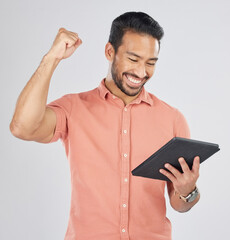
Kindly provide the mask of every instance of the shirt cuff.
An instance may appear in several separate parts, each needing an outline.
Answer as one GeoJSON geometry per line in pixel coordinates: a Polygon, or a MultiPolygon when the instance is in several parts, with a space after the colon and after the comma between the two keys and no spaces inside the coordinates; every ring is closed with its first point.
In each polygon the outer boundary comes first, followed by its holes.
{"type": "Polygon", "coordinates": [[[56,125],[53,137],[52,138],[48,143],[56,142],[58,139],[62,137],[63,133],[62,131],[63,127],[62,125],[63,125],[65,121],[63,121],[63,117],[62,110],[57,107],[53,106],[49,106],[48,104],[47,108],[48,107],[54,111],[56,115],[56,125]]]}

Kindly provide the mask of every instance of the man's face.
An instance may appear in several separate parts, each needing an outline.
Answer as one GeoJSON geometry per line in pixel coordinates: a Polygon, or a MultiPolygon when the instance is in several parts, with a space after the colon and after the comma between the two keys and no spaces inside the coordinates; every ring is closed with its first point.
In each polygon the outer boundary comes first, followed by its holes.
{"type": "Polygon", "coordinates": [[[126,32],[123,37],[122,43],[119,47],[112,63],[111,70],[112,77],[117,87],[124,93],[129,96],[136,96],[141,90],[143,86],[152,76],[154,72],[156,63],[158,58],[159,49],[159,45],[158,40],[149,35],[136,33],[132,32],[126,32]]]}

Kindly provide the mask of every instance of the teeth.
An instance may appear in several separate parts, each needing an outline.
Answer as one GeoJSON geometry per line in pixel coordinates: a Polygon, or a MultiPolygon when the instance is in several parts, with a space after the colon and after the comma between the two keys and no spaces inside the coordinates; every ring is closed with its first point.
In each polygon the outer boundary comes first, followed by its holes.
{"type": "Polygon", "coordinates": [[[129,76],[127,76],[128,80],[134,83],[138,84],[142,81],[140,80],[136,80],[129,76]]]}

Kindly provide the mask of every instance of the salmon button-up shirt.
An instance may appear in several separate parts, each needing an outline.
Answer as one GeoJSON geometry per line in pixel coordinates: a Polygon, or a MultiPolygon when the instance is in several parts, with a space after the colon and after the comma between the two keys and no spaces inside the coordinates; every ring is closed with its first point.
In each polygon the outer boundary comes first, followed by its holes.
{"type": "Polygon", "coordinates": [[[183,137],[189,137],[189,131],[186,121],[180,112],[148,92],[143,88],[139,96],[132,102],[125,106],[122,100],[113,95],[106,87],[103,79],[99,87],[87,92],[66,95],[47,105],[55,111],[57,119],[56,130],[51,142],[61,139],[64,145],[69,162],[71,178],[71,206],[68,226],[64,240],[171,240],[171,224],[166,216],[165,191],[165,181],[133,176],[131,171],[171,139],[176,136],[183,137]]]}

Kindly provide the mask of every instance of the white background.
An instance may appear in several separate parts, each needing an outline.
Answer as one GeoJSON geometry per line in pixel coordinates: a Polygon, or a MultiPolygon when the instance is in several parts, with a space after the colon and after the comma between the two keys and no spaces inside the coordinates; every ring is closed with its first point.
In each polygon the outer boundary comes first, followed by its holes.
{"type": "Polygon", "coordinates": [[[5,240],[60,240],[64,238],[68,221],[70,202],[70,180],[69,167],[64,150],[60,142],[47,145],[24,141],[14,138],[9,131],[9,125],[17,98],[22,89],[38,66],[43,56],[49,49],[60,27],[64,27],[79,34],[84,42],[72,57],[61,62],[53,76],[49,94],[49,101],[56,99],[67,93],[86,91],[97,87],[102,78],[106,76],[108,67],[104,54],[104,47],[108,39],[111,23],[114,18],[127,11],[143,11],[149,14],[163,26],[165,33],[155,75],[146,85],[146,89],[173,106],[177,107],[185,116],[190,126],[192,138],[217,143],[222,150],[201,165],[200,176],[198,183],[201,193],[201,200],[190,212],[182,214],[176,212],[168,206],[168,215],[173,225],[173,239],[199,240],[212,239],[228,239],[230,234],[229,221],[230,210],[229,205],[229,184],[230,116],[229,106],[230,100],[229,94],[230,88],[230,26],[230,0],[215,0],[172,1],[168,0],[96,1],[83,0],[68,1],[41,0],[37,1],[25,0],[0,1],[0,70],[1,92],[0,97],[1,119],[1,133],[0,146],[1,150],[0,171],[0,239],[5,240]]]}

